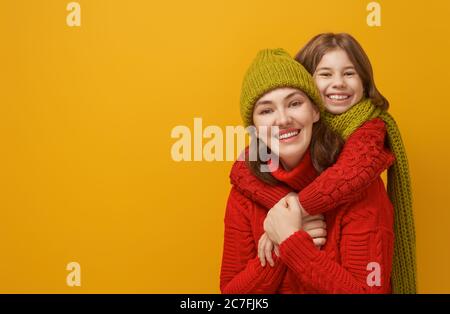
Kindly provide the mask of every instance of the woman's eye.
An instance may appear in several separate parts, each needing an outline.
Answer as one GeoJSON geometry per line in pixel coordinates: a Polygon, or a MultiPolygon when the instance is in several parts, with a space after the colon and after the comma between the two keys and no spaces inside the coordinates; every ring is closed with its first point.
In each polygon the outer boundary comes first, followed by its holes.
{"type": "Polygon", "coordinates": [[[355,74],[355,72],[345,72],[344,75],[349,76],[351,76],[355,74]]]}
{"type": "Polygon", "coordinates": [[[304,102],[299,101],[295,101],[291,103],[290,106],[295,106],[293,107],[298,106],[299,106],[304,102]]]}
{"type": "Polygon", "coordinates": [[[262,115],[270,113],[272,111],[269,109],[263,109],[265,110],[261,110],[259,114],[263,114],[262,115]]]}

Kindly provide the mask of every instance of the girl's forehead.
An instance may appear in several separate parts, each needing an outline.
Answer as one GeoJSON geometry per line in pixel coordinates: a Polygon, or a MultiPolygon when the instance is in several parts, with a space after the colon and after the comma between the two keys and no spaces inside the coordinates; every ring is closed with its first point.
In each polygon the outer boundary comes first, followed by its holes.
{"type": "Polygon", "coordinates": [[[353,66],[353,64],[350,59],[346,51],[340,48],[336,49],[334,49],[329,51],[324,54],[318,65],[317,70],[321,67],[342,66],[353,66]]]}

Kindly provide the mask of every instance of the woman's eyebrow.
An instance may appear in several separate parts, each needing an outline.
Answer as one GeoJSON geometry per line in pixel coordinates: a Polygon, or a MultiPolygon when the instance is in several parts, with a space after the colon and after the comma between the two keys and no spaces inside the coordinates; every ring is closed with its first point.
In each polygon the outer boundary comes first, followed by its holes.
{"type": "Polygon", "coordinates": [[[261,100],[263,101],[258,101],[255,105],[255,109],[256,107],[256,106],[261,105],[268,104],[272,104],[273,102],[269,100],[261,100]]]}
{"type": "MultiPolygon", "coordinates": [[[[255,105],[255,109],[256,107],[256,106],[261,105],[268,104],[272,104],[274,103],[270,100],[261,100],[263,101],[258,101],[255,105]]],[[[303,96],[300,92],[296,91],[295,91],[291,93],[285,97],[284,96],[284,100],[285,100],[295,95],[303,96]]]]}
{"type": "Polygon", "coordinates": [[[295,95],[303,96],[300,92],[296,91],[292,92],[292,93],[288,95],[284,98],[285,100],[295,95]]]}

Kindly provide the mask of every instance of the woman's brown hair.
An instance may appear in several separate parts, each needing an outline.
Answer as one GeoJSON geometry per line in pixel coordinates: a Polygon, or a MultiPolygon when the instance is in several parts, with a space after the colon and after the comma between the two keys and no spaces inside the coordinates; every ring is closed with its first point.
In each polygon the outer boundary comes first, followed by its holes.
{"type": "Polygon", "coordinates": [[[311,75],[314,75],[317,66],[320,62],[323,56],[328,52],[335,49],[343,49],[347,54],[349,58],[355,67],[355,69],[362,81],[364,89],[365,97],[371,99],[374,105],[381,107],[383,110],[387,110],[389,106],[389,101],[377,90],[374,80],[372,67],[368,57],[359,43],[350,35],[346,33],[323,33],[312,38],[296,55],[295,59],[302,64],[311,75]]]}
{"type": "MultiPolygon", "coordinates": [[[[320,120],[313,124],[310,147],[310,151],[312,163],[317,172],[321,172],[336,162],[337,158],[344,143],[343,139],[320,119],[320,120]]],[[[253,141],[257,141],[257,161],[252,161],[246,158],[247,165],[253,174],[264,182],[274,186],[280,182],[268,172],[263,172],[260,170],[264,162],[260,159],[259,148],[261,147],[268,153],[270,153],[270,149],[266,146],[264,142],[254,135],[252,135],[251,140],[253,141]]],[[[317,106],[311,101],[312,105],[317,107],[317,106]]]]}

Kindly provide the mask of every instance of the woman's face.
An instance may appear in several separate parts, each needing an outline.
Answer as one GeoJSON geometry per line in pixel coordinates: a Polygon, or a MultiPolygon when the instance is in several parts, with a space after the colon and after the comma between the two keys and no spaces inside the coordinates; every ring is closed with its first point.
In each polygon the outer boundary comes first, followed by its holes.
{"type": "Polygon", "coordinates": [[[320,92],[326,108],[331,114],[339,114],[347,111],[355,104],[359,102],[363,96],[363,83],[354,66],[348,57],[347,53],[342,49],[338,48],[328,52],[323,56],[316,69],[313,76],[320,92]]]}
{"type": "Polygon", "coordinates": [[[320,114],[314,105],[306,94],[299,90],[294,88],[278,88],[263,95],[256,103],[253,112],[253,121],[257,131],[258,135],[274,153],[280,157],[281,161],[288,162],[292,167],[295,166],[295,161],[300,161],[310,144],[313,124],[319,120],[320,114]],[[276,147],[272,147],[272,141],[280,143],[276,147]],[[267,137],[264,137],[263,129],[267,129],[267,137]],[[278,127],[278,131],[274,127],[278,127]]]}

